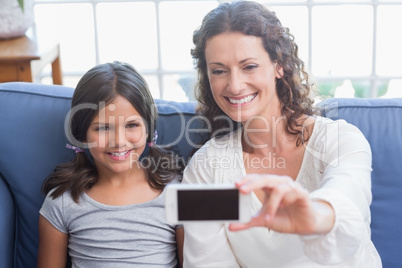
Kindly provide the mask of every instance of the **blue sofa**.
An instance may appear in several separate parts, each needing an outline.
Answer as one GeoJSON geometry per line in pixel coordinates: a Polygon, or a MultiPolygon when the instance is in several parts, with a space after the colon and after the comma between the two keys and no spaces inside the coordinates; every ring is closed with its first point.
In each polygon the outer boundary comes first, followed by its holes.
{"type": "MultiPolygon", "coordinates": [[[[64,120],[69,109],[73,89],[67,87],[16,82],[0,84],[0,267],[5,268],[13,267],[24,268],[36,267],[36,258],[38,242],[38,212],[44,198],[40,191],[42,182],[57,164],[68,161],[74,157],[74,152],[65,148],[64,120]]],[[[401,226],[402,218],[402,99],[329,99],[320,103],[326,116],[334,119],[342,118],[359,127],[371,144],[373,155],[373,168],[372,179],[373,201],[371,206],[372,218],[372,238],[382,258],[384,267],[402,267],[402,231],[401,226]]],[[[194,115],[195,103],[180,103],[157,100],[160,116],[158,120],[158,144],[177,144],[180,153],[186,161],[194,149],[193,145],[198,143],[203,138],[202,123],[194,115]]]]}

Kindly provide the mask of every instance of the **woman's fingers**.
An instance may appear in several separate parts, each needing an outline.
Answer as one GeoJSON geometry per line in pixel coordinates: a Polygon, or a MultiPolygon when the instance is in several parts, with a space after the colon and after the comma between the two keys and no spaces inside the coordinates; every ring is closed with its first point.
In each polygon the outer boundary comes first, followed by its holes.
{"type": "Polygon", "coordinates": [[[294,200],[297,191],[299,186],[289,177],[285,176],[267,175],[252,175],[242,181],[239,185],[241,192],[245,193],[249,193],[252,191],[263,190],[265,194],[265,200],[263,200],[263,207],[261,211],[262,213],[270,216],[274,216],[279,206],[290,203],[294,200]]]}
{"type": "Polygon", "coordinates": [[[262,190],[264,194],[263,207],[259,212],[249,223],[234,223],[230,225],[229,230],[236,231],[247,229],[254,226],[263,226],[277,228],[280,222],[284,223],[288,226],[290,231],[291,222],[295,215],[291,216],[291,211],[294,213],[298,213],[294,206],[294,205],[303,207],[307,204],[301,200],[304,200],[308,202],[308,193],[299,183],[295,182],[289,176],[263,175],[254,174],[247,176],[237,184],[242,193],[246,194],[253,191],[262,190]],[[282,211],[280,218],[276,219],[280,209],[282,211]]]}
{"type": "Polygon", "coordinates": [[[238,181],[235,183],[236,185],[242,192],[247,193],[251,192],[253,190],[249,190],[247,186],[244,185],[246,185],[252,181],[255,180],[259,180],[261,175],[254,174],[250,174],[244,177],[239,181],[238,181]]]}
{"type": "Polygon", "coordinates": [[[287,182],[281,183],[276,185],[271,189],[271,193],[269,199],[275,204],[275,208],[278,208],[280,204],[287,200],[284,199],[294,196],[296,191],[297,191],[293,181],[289,181],[287,182]],[[289,193],[293,193],[290,196],[289,193]]]}
{"type": "Polygon", "coordinates": [[[229,230],[232,231],[239,231],[251,228],[251,227],[260,226],[269,226],[269,222],[271,218],[269,215],[262,215],[260,212],[258,215],[252,218],[249,222],[245,223],[231,223],[229,226],[229,230]]]}

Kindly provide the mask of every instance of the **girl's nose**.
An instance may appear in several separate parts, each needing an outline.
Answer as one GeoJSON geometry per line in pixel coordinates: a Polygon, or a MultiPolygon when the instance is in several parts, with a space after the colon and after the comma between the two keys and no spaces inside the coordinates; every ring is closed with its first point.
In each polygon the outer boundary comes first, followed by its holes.
{"type": "Polygon", "coordinates": [[[125,128],[120,126],[118,127],[116,127],[114,134],[114,146],[118,148],[120,147],[124,147],[125,146],[127,142],[125,128]]]}

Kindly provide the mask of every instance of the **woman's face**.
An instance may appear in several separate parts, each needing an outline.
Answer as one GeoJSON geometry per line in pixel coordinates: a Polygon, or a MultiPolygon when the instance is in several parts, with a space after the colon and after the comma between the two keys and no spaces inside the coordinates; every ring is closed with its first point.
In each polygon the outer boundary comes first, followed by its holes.
{"type": "Polygon", "coordinates": [[[99,174],[113,175],[118,173],[134,171],[138,164],[137,160],[144,150],[147,137],[146,130],[146,126],[142,118],[138,112],[129,101],[119,95],[114,101],[102,108],[92,122],[87,132],[87,142],[99,174]]]}
{"type": "Polygon", "coordinates": [[[261,116],[265,118],[276,116],[280,116],[280,104],[276,92],[276,78],[280,78],[281,68],[276,69],[276,64],[272,62],[262,43],[262,39],[258,37],[246,35],[239,32],[226,32],[213,37],[206,42],[205,54],[207,65],[207,72],[213,96],[219,107],[233,120],[244,123],[248,120],[261,116]]]}

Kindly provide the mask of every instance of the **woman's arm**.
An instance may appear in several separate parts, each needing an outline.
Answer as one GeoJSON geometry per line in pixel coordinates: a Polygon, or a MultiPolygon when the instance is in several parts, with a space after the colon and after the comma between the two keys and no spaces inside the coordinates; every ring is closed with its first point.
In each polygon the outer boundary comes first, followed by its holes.
{"type": "Polygon", "coordinates": [[[68,238],[68,234],[63,233],[58,230],[49,222],[41,215],[39,217],[39,244],[38,257],[37,268],[57,268],[66,267],[67,258],[68,238]]]}
{"type": "Polygon", "coordinates": [[[369,145],[362,134],[354,127],[344,122],[334,122],[323,126],[328,129],[322,133],[321,137],[316,139],[316,146],[312,145],[306,152],[314,155],[316,163],[322,163],[322,171],[320,165],[315,165],[315,172],[310,172],[310,176],[320,176],[318,188],[309,193],[300,184],[294,182],[288,177],[268,175],[250,175],[237,185],[245,193],[252,191],[263,191],[267,197],[263,203],[263,207],[259,215],[247,224],[230,226],[231,230],[240,230],[256,226],[266,226],[271,229],[280,232],[299,234],[302,242],[306,256],[315,261],[326,265],[340,263],[357,252],[370,238],[369,226],[370,222],[370,212],[369,207],[371,200],[370,174],[371,170],[371,153],[369,145]]]}

